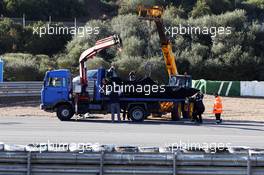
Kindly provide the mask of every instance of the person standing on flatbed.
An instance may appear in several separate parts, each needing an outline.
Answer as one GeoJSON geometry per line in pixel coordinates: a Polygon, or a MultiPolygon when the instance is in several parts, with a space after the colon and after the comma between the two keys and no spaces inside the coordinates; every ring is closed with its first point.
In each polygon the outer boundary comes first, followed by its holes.
{"type": "Polygon", "coordinates": [[[215,93],[215,99],[214,103],[213,112],[215,114],[216,120],[216,124],[218,124],[222,123],[221,115],[223,111],[222,99],[221,98],[218,94],[219,93],[215,93]]]}

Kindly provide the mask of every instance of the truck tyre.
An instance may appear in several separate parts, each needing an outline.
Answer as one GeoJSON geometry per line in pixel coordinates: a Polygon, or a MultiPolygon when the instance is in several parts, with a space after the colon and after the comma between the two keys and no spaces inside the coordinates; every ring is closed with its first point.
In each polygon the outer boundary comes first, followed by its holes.
{"type": "Polygon", "coordinates": [[[60,105],[57,109],[57,117],[62,121],[68,121],[73,117],[74,113],[74,112],[71,106],[69,105],[60,105]]]}
{"type": "Polygon", "coordinates": [[[144,121],[146,112],[145,109],[140,106],[134,106],[136,107],[132,107],[131,110],[130,108],[128,114],[130,119],[134,122],[140,122],[144,121]]]}

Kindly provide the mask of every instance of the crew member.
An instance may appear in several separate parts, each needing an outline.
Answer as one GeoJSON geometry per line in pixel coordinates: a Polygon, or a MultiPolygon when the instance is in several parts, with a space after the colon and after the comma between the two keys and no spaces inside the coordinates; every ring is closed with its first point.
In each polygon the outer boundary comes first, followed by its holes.
{"type": "Polygon", "coordinates": [[[203,99],[204,95],[200,92],[198,92],[195,97],[194,102],[193,118],[195,121],[195,122],[199,123],[203,123],[202,114],[204,113],[205,109],[204,102],[203,104],[203,99]],[[199,116],[199,120],[198,118],[197,116],[199,116]]]}
{"type": "Polygon", "coordinates": [[[110,94],[110,100],[111,116],[112,122],[116,121],[115,120],[115,114],[117,114],[118,123],[119,122],[121,122],[120,111],[120,98],[119,100],[121,93],[121,92],[119,89],[118,91],[115,89],[114,88],[110,94]]]}
{"type": "Polygon", "coordinates": [[[111,69],[108,69],[107,73],[107,77],[111,79],[112,78],[114,78],[118,77],[114,66],[113,65],[109,68],[111,69]]]}
{"type": "Polygon", "coordinates": [[[184,76],[183,87],[188,88],[189,86],[189,80],[188,73],[186,72],[184,72],[184,76]]]}
{"type": "Polygon", "coordinates": [[[215,114],[216,120],[216,124],[218,124],[222,123],[221,115],[223,111],[222,103],[222,99],[221,98],[218,94],[219,93],[215,93],[215,99],[214,103],[213,112],[215,114]]]}
{"type": "Polygon", "coordinates": [[[136,79],[136,75],[135,71],[131,71],[129,74],[129,78],[128,76],[129,81],[135,81],[136,79]]]}

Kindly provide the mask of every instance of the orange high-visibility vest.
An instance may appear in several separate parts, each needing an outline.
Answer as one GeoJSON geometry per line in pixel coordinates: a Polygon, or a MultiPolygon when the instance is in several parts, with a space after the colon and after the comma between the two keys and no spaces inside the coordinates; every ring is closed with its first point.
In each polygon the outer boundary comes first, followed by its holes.
{"type": "Polygon", "coordinates": [[[222,101],[220,96],[216,97],[215,99],[213,111],[214,114],[221,114],[223,111],[222,101]]]}

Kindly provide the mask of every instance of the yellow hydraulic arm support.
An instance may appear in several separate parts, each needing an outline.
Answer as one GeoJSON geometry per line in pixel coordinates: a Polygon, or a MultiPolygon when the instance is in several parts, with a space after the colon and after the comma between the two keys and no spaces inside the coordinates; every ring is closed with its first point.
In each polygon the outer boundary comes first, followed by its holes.
{"type": "Polygon", "coordinates": [[[163,21],[161,17],[162,17],[164,11],[162,7],[156,6],[148,8],[143,6],[139,6],[138,9],[139,15],[141,19],[145,19],[147,20],[154,21],[156,24],[157,28],[161,43],[161,46],[167,70],[170,77],[178,75],[178,72],[176,63],[176,59],[172,51],[172,45],[168,38],[166,37],[164,29],[163,21]]]}

